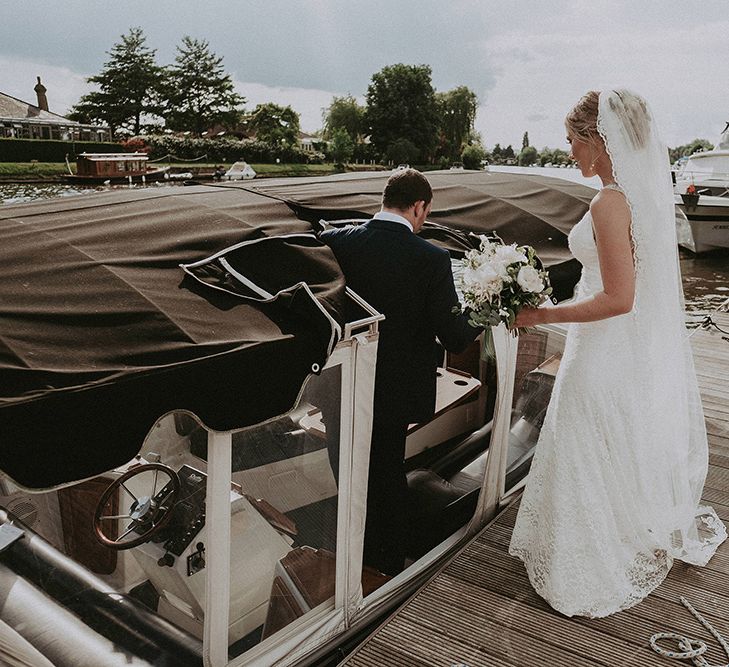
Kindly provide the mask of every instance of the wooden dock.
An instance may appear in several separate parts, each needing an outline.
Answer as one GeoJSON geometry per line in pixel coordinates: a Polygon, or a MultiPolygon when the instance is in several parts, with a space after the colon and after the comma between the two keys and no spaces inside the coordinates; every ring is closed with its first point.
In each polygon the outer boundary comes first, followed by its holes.
{"type": "MultiPolygon", "coordinates": [[[[654,667],[689,664],[661,657],[650,648],[649,639],[656,632],[675,632],[705,641],[710,648],[705,657],[710,664],[727,664],[727,658],[716,641],[681,604],[678,597],[683,595],[729,641],[729,540],[725,541],[706,568],[696,568],[677,562],[665,582],[645,600],[630,609],[603,619],[567,618],[552,610],[532,589],[521,561],[508,555],[508,547],[519,501],[511,504],[456,557],[341,664],[351,667],[528,667],[536,666],[585,667],[597,665],[654,667]]],[[[716,331],[696,330],[691,340],[705,413],[710,449],[710,465],[703,498],[729,526],[729,339],[716,331]]],[[[714,323],[729,332],[729,313],[713,314],[714,323]]]]}

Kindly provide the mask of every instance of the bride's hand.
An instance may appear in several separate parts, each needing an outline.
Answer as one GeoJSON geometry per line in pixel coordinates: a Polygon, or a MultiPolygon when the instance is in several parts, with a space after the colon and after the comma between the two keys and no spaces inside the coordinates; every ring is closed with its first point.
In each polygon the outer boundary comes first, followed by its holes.
{"type": "Polygon", "coordinates": [[[519,312],[511,328],[528,328],[536,326],[538,324],[543,323],[543,313],[541,308],[524,307],[519,312]]]}

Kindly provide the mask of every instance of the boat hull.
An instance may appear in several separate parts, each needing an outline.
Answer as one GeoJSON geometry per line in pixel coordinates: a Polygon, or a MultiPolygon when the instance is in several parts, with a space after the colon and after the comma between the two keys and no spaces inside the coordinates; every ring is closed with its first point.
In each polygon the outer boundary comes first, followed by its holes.
{"type": "Polygon", "coordinates": [[[695,205],[685,203],[680,196],[676,196],[676,206],[686,217],[690,231],[686,234],[679,235],[679,245],[695,253],[701,253],[722,248],[729,248],[729,197],[715,197],[701,195],[695,205]]]}

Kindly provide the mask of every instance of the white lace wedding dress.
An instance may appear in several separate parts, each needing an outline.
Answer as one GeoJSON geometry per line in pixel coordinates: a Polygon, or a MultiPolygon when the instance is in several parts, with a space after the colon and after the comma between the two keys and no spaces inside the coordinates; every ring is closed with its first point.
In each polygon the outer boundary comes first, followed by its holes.
{"type": "MultiPolygon", "coordinates": [[[[675,558],[697,565],[705,565],[727,533],[713,509],[698,505],[707,469],[708,451],[699,396],[689,350],[681,359],[654,359],[643,341],[637,302],[635,312],[595,322],[572,323],[513,533],[509,552],[523,560],[533,587],[550,605],[565,615],[604,616],[638,603],[663,581],[675,558]],[[689,384],[666,392],[667,403],[661,401],[664,380],[689,384]],[[671,369],[666,378],[659,377],[663,367],[671,369]],[[674,365],[691,363],[691,368],[676,369],[674,365]],[[672,418],[675,411],[682,412],[680,420],[672,418]],[[693,384],[682,379],[693,376],[693,384]]],[[[570,250],[584,266],[575,296],[579,300],[603,289],[589,211],[569,234],[570,250]]]]}

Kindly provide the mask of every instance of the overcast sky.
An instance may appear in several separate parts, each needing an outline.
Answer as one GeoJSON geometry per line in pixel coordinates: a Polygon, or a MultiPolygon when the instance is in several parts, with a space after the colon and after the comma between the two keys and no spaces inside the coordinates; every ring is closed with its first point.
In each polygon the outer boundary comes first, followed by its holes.
{"type": "Polygon", "coordinates": [[[476,126],[487,146],[513,144],[519,147],[525,130],[534,146],[564,147],[563,115],[586,90],[623,85],[640,92],[651,102],[667,143],[673,147],[701,136],[715,142],[729,117],[729,17],[726,0],[695,2],[672,0],[511,0],[499,2],[488,0],[128,0],[34,0],[30,3],[0,0],[0,91],[34,103],[35,76],[42,76],[52,111],[63,114],[90,88],[84,79],[100,71],[113,44],[132,27],[141,26],[161,65],[171,63],[183,35],[209,40],[211,50],[224,58],[224,65],[251,110],[259,102],[290,104],[301,116],[302,129],[312,131],[321,127],[321,113],[335,95],[351,94],[362,99],[373,74],[388,63],[430,64],[438,92],[467,84],[480,98],[476,126]]]}

